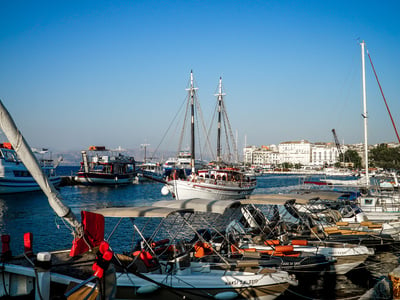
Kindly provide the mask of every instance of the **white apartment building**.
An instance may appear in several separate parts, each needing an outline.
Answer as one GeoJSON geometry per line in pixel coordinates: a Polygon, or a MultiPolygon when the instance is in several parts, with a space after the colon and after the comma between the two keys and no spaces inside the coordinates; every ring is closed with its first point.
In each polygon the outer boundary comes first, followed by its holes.
{"type": "Polygon", "coordinates": [[[278,150],[281,157],[281,163],[289,163],[296,164],[309,165],[311,161],[311,143],[305,140],[299,141],[293,141],[283,142],[278,145],[278,150]]]}
{"type": "MultiPolygon", "coordinates": [[[[278,145],[264,146],[259,147],[255,146],[248,146],[243,149],[244,157],[244,163],[252,165],[262,166],[271,165],[277,165],[283,163],[300,164],[306,166],[316,166],[316,167],[335,164],[338,160],[338,151],[335,145],[331,143],[311,143],[305,140],[299,141],[282,142],[278,145]]],[[[346,149],[342,149],[343,153],[346,149]]]]}
{"type": "Polygon", "coordinates": [[[244,155],[244,163],[247,164],[261,166],[271,165],[275,165],[280,164],[280,156],[275,145],[270,145],[272,146],[260,146],[262,147],[250,146],[246,147],[243,149],[244,155]]]}
{"type": "Polygon", "coordinates": [[[334,164],[338,161],[339,156],[338,151],[335,144],[330,143],[315,143],[312,147],[311,154],[312,152],[310,165],[315,166],[333,165],[334,164]]]}

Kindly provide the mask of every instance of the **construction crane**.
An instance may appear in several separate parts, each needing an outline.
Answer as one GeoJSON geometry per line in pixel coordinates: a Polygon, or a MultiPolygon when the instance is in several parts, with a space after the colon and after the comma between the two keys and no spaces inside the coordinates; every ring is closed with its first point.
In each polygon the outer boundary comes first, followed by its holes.
{"type": "Polygon", "coordinates": [[[343,155],[339,141],[337,137],[335,129],[332,129],[332,131],[334,138],[335,142],[339,155],[339,160],[342,155],[343,159],[344,161],[344,155],[343,155]]]}

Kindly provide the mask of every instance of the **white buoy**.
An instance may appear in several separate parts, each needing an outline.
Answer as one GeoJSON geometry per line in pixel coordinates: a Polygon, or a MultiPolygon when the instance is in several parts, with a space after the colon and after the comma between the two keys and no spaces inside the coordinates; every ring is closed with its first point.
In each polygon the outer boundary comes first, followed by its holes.
{"type": "Polygon", "coordinates": [[[169,192],[169,188],[165,185],[164,185],[161,190],[162,195],[166,196],[166,194],[167,196],[169,192]]]}

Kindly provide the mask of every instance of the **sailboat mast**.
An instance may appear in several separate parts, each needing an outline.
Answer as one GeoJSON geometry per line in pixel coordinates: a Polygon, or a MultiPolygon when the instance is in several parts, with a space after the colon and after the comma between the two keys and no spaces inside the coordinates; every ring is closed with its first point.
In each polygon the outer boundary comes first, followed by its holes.
{"type": "Polygon", "coordinates": [[[365,162],[366,182],[367,188],[369,185],[369,175],[368,154],[368,145],[367,124],[367,120],[368,116],[367,114],[366,93],[366,88],[365,67],[365,42],[363,41],[360,43],[361,47],[362,69],[362,77],[363,99],[363,112],[362,116],[364,120],[364,144],[365,162]]]}
{"type": "Polygon", "coordinates": [[[218,118],[217,137],[217,163],[221,162],[221,123],[222,107],[223,95],[224,95],[222,92],[222,77],[220,77],[219,82],[219,93],[216,95],[218,99],[218,118]]]}
{"type": "Polygon", "coordinates": [[[191,165],[192,173],[194,176],[195,172],[195,125],[194,121],[195,109],[195,92],[196,88],[194,88],[193,72],[191,71],[190,83],[190,87],[188,90],[191,103],[191,165]]]}

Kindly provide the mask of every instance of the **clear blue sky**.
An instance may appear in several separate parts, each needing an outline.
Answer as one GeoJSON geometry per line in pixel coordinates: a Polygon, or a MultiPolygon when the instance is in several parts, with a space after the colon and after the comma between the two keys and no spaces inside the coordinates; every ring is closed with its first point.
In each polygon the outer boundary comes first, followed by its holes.
{"type": "MultiPolygon", "coordinates": [[[[72,1],[0,1],[0,97],[31,146],[63,150],[81,149],[93,145],[105,145],[111,147],[138,148],[143,142],[155,147],[160,143],[166,129],[185,97],[190,70],[193,69],[201,104],[205,114],[214,107],[218,79],[222,75],[226,96],[225,101],[233,130],[238,133],[240,147],[246,142],[253,145],[274,144],[285,141],[306,139],[312,142],[333,141],[331,129],[335,128],[340,141],[346,143],[363,142],[363,131],[361,85],[361,64],[359,40],[365,40],[376,69],[395,122],[400,126],[400,32],[400,1],[207,1],[72,1]]],[[[369,143],[397,141],[396,137],[370,66],[367,60],[367,96],[369,120],[369,143]]],[[[174,145],[165,144],[164,148],[176,149],[174,145]]]]}

